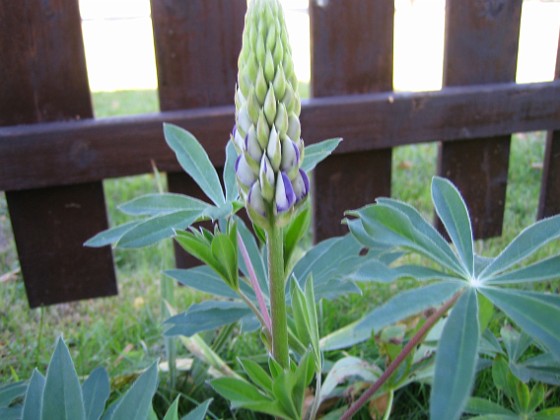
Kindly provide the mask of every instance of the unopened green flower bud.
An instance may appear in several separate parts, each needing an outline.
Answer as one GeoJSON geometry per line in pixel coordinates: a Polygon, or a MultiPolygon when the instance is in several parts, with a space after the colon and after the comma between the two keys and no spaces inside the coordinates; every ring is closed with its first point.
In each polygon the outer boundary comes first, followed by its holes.
{"type": "Polygon", "coordinates": [[[282,101],[284,97],[286,90],[286,80],[283,72],[280,66],[278,66],[274,79],[273,84],[275,95],[278,100],[282,101]]]}
{"type": "Polygon", "coordinates": [[[299,140],[301,136],[301,125],[298,117],[293,113],[292,112],[289,116],[288,123],[287,135],[292,139],[295,141],[299,140]]]}
{"type": "Polygon", "coordinates": [[[274,49],[273,56],[274,63],[276,66],[280,66],[282,64],[284,56],[284,48],[282,47],[282,43],[278,42],[280,43],[277,43],[274,49]]]}
{"type": "Polygon", "coordinates": [[[260,162],[263,152],[258,142],[255,127],[251,126],[245,140],[245,149],[251,158],[256,162],[260,162]]]}
{"type": "Polygon", "coordinates": [[[281,142],[277,131],[274,125],[271,130],[267,147],[267,154],[272,167],[275,172],[279,170],[282,159],[281,142]]]}
{"type": "Polygon", "coordinates": [[[266,54],[265,59],[264,74],[266,79],[269,83],[273,81],[274,78],[275,68],[274,60],[270,51],[267,51],[266,54]]]}
{"type": "Polygon", "coordinates": [[[268,52],[273,51],[273,50],[275,46],[277,37],[276,30],[276,25],[272,24],[269,29],[267,34],[266,41],[266,48],[268,52]]]}
{"type": "Polygon", "coordinates": [[[257,139],[262,149],[266,150],[268,144],[270,133],[270,129],[266,118],[264,114],[264,110],[261,109],[259,117],[257,124],[257,139]]]}
{"type": "Polygon", "coordinates": [[[256,125],[257,124],[260,113],[261,108],[255,93],[254,88],[251,88],[251,90],[247,98],[247,108],[249,116],[251,120],[252,124],[256,125]]]}
{"type": "Polygon", "coordinates": [[[261,105],[263,105],[265,100],[268,89],[268,87],[262,66],[260,66],[258,70],[256,79],[255,84],[255,92],[258,100],[261,105]]]}
{"type": "Polygon", "coordinates": [[[280,136],[280,137],[284,137],[287,133],[289,127],[289,123],[288,114],[286,108],[281,101],[277,110],[276,117],[274,123],[280,136]]]}
{"type": "Polygon", "coordinates": [[[274,89],[271,82],[269,89],[265,98],[264,107],[263,106],[264,113],[269,124],[270,125],[274,124],[276,116],[277,104],[276,98],[274,93],[274,89]]]}
{"type": "Polygon", "coordinates": [[[263,197],[266,201],[271,202],[274,196],[275,188],[275,179],[274,172],[271,165],[269,160],[264,153],[261,160],[261,164],[259,172],[259,181],[261,185],[261,189],[263,197]]]}

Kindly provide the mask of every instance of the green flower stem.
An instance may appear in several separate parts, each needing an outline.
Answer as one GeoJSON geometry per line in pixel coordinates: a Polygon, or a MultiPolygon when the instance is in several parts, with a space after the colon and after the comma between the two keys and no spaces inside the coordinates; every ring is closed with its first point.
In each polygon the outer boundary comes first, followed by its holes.
{"type": "Polygon", "coordinates": [[[272,336],[273,356],[278,363],[284,368],[289,368],[289,359],[288,336],[285,290],[285,280],[283,250],[283,240],[282,229],[274,225],[267,230],[268,266],[269,278],[270,300],[272,324],[272,336]]]}
{"type": "Polygon", "coordinates": [[[449,309],[453,306],[464,291],[465,290],[461,290],[454,295],[426,320],[425,324],[420,329],[406,345],[395,359],[391,363],[377,381],[356,400],[342,416],[340,420],[350,420],[357,412],[382,386],[391,376],[400,365],[421,342],[430,329],[434,326],[436,322],[446,314],[449,309]]]}

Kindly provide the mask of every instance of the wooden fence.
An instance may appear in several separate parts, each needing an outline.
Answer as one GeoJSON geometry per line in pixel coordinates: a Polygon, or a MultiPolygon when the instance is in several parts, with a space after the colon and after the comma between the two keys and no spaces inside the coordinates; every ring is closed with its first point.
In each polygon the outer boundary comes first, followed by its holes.
{"type": "MultiPolygon", "coordinates": [[[[111,250],[83,248],[82,242],[108,226],[102,180],[151,172],[151,159],[167,174],[170,191],[199,195],[193,182],[181,171],[162,137],[162,122],[173,122],[190,130],[202,141],[216,167],[223,165],[225,143],[234,121],[233,94],[246,0],[155,0],[151,2],[159,84],[160,114],[93,120],[77,0],[0,1],[0,190],[5,191],[30,307],[118,293],[111,250]]],[[[390,194],[391,147],[428,141],[441,141],[439,173],[453,180],[463,192],[474,216],[476,237],[500,235],[507,182],[510,133],[549,129],[539,217],[560,212],[560,82],[515,85],[516,65],[522,0],[447,0],[444,87],[441,91],[422,93],[392,93],[394,1],[385,0],[310,1],[312,52],[312,99],[304,103],[302,114],[303,135],[308,144],[336,135],[346,138],[339,150],[315,171],[315,196],[321,196],[321,205],[314,207],[317,239],[343,233],[339,221],[344,210],[371,202],[377,196],[390,194]]]]}

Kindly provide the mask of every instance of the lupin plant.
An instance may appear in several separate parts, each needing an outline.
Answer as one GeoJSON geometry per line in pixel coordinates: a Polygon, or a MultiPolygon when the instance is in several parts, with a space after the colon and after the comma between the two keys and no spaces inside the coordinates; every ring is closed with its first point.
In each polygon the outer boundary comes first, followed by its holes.
{"type": "MultiPolygon", "coordinates": [[[[199,142],[187,130],[165,124],[164,136],[184,169],[203,190],[213,204],[190,197],[165,193],[141,197],[120,207],[126,214],[148,217],[105,231],[88,241],[90,247],[114,243],[123,248],[146,246],[170,237],[207,266],[167,271],[167,275],[187,286],[218,297],[190,306],[184,313],[168,318],[166,335],[182,335],[190,352],[220,372],[221,377],[210,382],[213,388],[231,402],[232,409],[243,408],[285,419],[314,419],[331,404],[323,402],[364,389],[364,382],[372,384],[350,407],[340,406],[329,418],[349,419],[373,399],[388,419],[395,391],[413,381],[428,381],[431,385],[430,415],[432,419],[459,419],[464,409],[484,414],[489,405],[469,398],[479,359],[492,343],[487,330],[495,305],[532,338],[547,369],[560,368],[560,333],[555,323],[560,314],[560,299],[555,295],[509,289],[503,286],[558,279],[560,256],[553,257],[520,267],[523,262],[550,241],[560,237],[560,216],[543,220],[526,229],[495,259],[476,255],[468,209],[459,192],[449,181],[435,177],[432,183],[432,201],[447,233],[450,243],[410,205],[388,198],[378,198],[377,203],[347,213],[348,235],[320,242],[294,259],[294,249],[309,225],[309,211],[304,209],[310,188],[307,172],[334,150],[340,138],[304,147],[299,119],[301,104],[280,0],[251,0],[246,16],[235,97],[235,122],[226,151],[223,190],[217,173],[199,142]],[[360,291],[355,282],[389,283],[401,278],[415,278],[421,287],[403,291],[353,323],[320,338],[320,313],[316,305],[320,300],[360,291]],[[237,374],[196,334],[223,326],[217,341],[234,332],[231,326],[240,320],[243,330],[261,329],[264,344],[273,354],[268,359],[268,370],[251,358],[238,361],[247,378],[237,374]],[[381,357],[374,363],[351,356],[329,361],[332,367],[323,379],[325,351],[341,350],[371,339],[373,335],[381,357]],[[234,212],[244,205],[259,239],[266,238],[266,259],[255,237],[234,212]],[[430,261],[430,267],[394,264],[402,256],[413,252],[430,261]],[[193,228],[192,223],[203,220],[214,221],[214,231],[193,228]],[[432,315],[417,318],[410,329],[404,322],[423,311],[432,315]],[[305,404],[314,375],[314,395],[310,404],[305,404]],[[363,382],[354,388],[356,378],[363,382]]],[[[538,374],[528,369],[522,378],[538,374]]],[[[492,357],[500,353],[499,344],[492,357]]]]}
{"type": "Polygon", "coordinates": [[[303,204],[309,193],[309,178],[301,166],[304,155],[304,143],[301,137],[301,127],[299,119],[301,104],[297,91],[298,83],[294,70],[291,50],[281,4],[278,0],[255,0],[250,3],[245,19],[242,47],[238,62],[238,81],[235,95],[236,123],[232,132],[232,141],[238,153],[235,169],[240,195],[244,200],[247,211],[254,224],[265,230],[267,236],[269,271],[269,281],[272,321],[272,337],[273,355],[284,368],[289,364],[288,348],[288,334],[285,301],[285,277],[281,228],[291,220],[297,208],[303,204]]]}

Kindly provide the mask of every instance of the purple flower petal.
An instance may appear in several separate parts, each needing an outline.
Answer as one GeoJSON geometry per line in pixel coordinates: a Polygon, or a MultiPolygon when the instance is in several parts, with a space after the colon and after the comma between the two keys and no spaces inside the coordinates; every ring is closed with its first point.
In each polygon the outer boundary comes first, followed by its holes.
{"type": "Polygon", "coordinates": [[[296,195],[296,202],[299,202],[307,196],[309,192],[309,179],[306,173],[301,169],[299,169],[299,172],[295,179],[293,183],[294,191],[296,195]]]}
{"type": "Polygon", "coordinates": [[[252,185],[256,179],[256,175],[252,171],[249,165],[246,160],[244,155],[240,155],[237,159],[235,165],[235,169],[238,180],[247,187],[252,185]]]}
{"type": "Polygon", "coordinates": [[[290,180],[285,172],[281,172],[281,175],[277,181],[275,198],[276,202],[276,208],[278,213],[284,212],[288,210],[292,207],[296,200],[296,196],[292,185],[290,180]]]}

